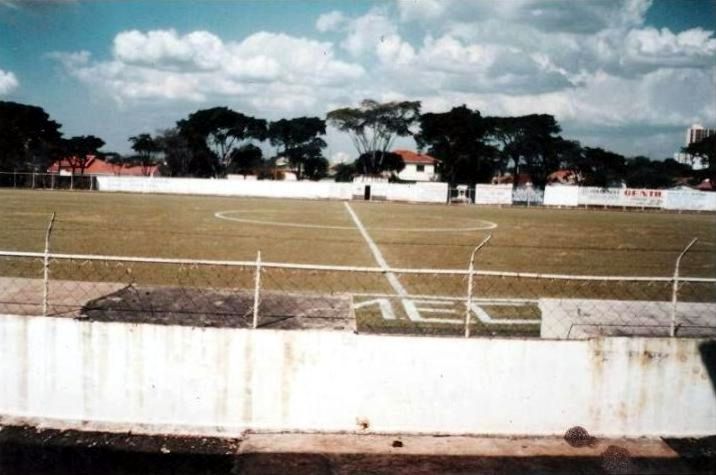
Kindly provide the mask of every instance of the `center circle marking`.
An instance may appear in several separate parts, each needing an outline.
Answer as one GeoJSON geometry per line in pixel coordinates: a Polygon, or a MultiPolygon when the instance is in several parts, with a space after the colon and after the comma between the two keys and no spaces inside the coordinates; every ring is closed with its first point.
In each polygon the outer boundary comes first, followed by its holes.
{"type": "MultiPolygon", "coordinates": [[[[232,215],[241,214],[252,214],[275,211],[273,210],[226,210],[214,213],[215,218],[231,221],[253,224],[288,227],[315,229],[356,230],[356,226],[341,226],[297,223],[293,222],[252,219],[232,215]]],[[[406,227],[365,227],[369,230],[384,231],[425,232],[433,232],[437,233],[448,232],[483,231],[497,228],[497,224],[490,221],[479,219],[462,219],[463,222],[468,221],[480,224],[464,227],[435,227],[431,228],[419,227],[414,228],[406,227]]]]}

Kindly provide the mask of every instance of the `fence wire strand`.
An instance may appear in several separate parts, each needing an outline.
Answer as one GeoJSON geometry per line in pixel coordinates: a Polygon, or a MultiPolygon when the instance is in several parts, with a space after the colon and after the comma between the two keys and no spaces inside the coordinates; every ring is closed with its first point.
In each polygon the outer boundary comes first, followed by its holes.
{"type": "MultiPolygon", "coordinates": [[[[338,266],[318,266],[262,262],[259,268],[255,262],[155,259],[49,253],[47,315],[104,321],[138,322],[213,327],[251,328],[255,308],[258,329],[316,329],[353,330],[363,333],[385,333],[462,336],[466,311],[470,318],[470,336],[511,336],[553,338],[585,338],[600,335],[631,335],[668,336],[672,330],[672,317],[675,308],[674,337],[716,336],[716,279],[679,277],[676,287],[671,277],[583,276],[486,271],[477,268],[472,277],[472,295],[468,297],[469,271],[458,269],[392,269],[338,266]],[[256,295],[257,271],[260,285],[256,295]],[[673,305],[675,286],[677,303],[673,305]]],[[[43,306],[43,253],[0,251],[0,313],[41,315],[43,306]]]]}

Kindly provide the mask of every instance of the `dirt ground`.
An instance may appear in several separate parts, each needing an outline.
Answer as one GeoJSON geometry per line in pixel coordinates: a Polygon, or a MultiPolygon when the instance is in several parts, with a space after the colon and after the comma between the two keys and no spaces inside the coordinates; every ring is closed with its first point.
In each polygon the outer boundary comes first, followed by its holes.
{"type": "Polygon", "coordinates": [[[152,474],[301,475],[346,475],[351,474],[396,475],[459,474],[710,474],[716,470],[716,437],[701,439],[619,439],[601,440],[593,437],[583,444],[568,438],[510,438],[348,434],[246,434],[240,439],[173,437],[153,437],[135,434],[109,434],[35,429],[30,427],[5,427],[0,430],[0,471],[3,475],[101,473],[115,475],[152,474]]]}

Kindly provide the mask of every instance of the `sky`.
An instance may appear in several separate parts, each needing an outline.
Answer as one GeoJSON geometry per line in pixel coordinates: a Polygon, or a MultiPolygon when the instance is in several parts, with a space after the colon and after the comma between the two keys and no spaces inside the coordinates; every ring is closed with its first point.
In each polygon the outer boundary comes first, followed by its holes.
{"type": "MultiPolygon", "coordinates": [[[[716,0],[394,0],[376,1],[298,0],[206,1],[156,0],[150,1],[0,0],[0,99],[42,106],[61,125],[65,136],[94,134],[106,140],[105,151],[130,152],[129,136],[169,128],[194,110],[224,105],[249,115],[274,120],[308,115],[321,117],[334,108],[358,105],[362,99],[391,100],[421,100],[423,112],[442,112],[464,103],[486,115],[554,114],[562,126],[564,137],[631,156],[644,155],[657,159],[672,156],[683,144],[686,128],[695,122],[716,128],[716,0]]],[[[329,128],[327,156],[337,162],[356,156],[348,136],[329,128]]],[[[402,139],[398,146],[415,147],[413,139],[402,139]]]]}

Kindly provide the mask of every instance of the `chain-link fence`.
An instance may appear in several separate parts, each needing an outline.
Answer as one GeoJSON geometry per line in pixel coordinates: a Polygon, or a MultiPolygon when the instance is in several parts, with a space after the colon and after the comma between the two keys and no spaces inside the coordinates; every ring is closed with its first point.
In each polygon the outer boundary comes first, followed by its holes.
{"type": "Polygon", "coordinates": [[[96,180],[94,176],[81,174],[78,169],[76,174],[53,173],[17,172],[0,172],[0,188],[39,189],[54,190],[52,189],[65,190],[92,190],[96,189],[96,180]]]}
{"type": "Polygon", "coordinates": [[[379,333],[560,338],[582,338],[599,335],[716,336],[716,279],[675,276],[669,277],[593,276],[503,272],[476,270],[473,263],[462,269],[413,269],[311,265],[262,262],[259,255],[255,261],[230,261],[116,257],[34,252],[0,251],[0,313],[57,316],[104,321],[139,322],[217,327],[293,329],[312,328],[354,330],[363,333],[379,333]]]}

